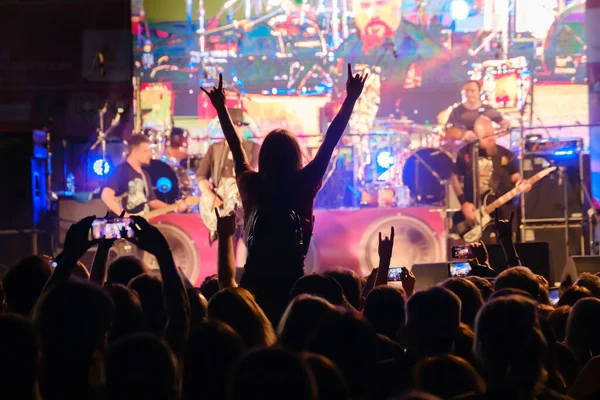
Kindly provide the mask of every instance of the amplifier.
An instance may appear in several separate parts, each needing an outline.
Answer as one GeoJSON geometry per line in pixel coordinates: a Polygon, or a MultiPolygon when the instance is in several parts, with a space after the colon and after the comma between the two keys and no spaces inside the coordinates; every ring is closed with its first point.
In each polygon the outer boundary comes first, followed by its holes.
{"type": "Polygon", "coordinates": [[[534,185],[531,191],[523,194],[521,199],[523,223],[544,223],[548,224],[557,223],[564,223],[565,217],[564,213],[565,205],[565,188],[567,193],[567,215],[570,222],[581,221],[585,216],[587,206],[585,201],[584,184],[590,191],[590,158],[588,153],[575,153],[560,155],[553,153],[540,152],[536,153],[525,153],[523,157],[523,178],[529,178],[549,166],[556,166],[564,168],[562,180],[558,170],[543,179],[534,185]]]}
{"type": "Polygon", "coordinates": [[[583,150],[583,139],[578,137],[570,138],[536,138],[538,137],[529,139],[525,143],[525,152],[544,152],[559,156],[564,155],[579,153],[583,150]]]}
{"type": "Polygon", "coordinates": [[[585,237],[587,236],[585,227],[580,224],[573,223],[568,226],[569,243],[569,247],[567,251],[565,232],[565,225],[525,225],[521,226],[521,238],[523,242],[545,242],[549,243],[550,251],[550,264],[548,280],[552,286],[555,283],[560,282],[561,276],[569,257],[575,255],[581,255],[585,253],[585,237]]]}

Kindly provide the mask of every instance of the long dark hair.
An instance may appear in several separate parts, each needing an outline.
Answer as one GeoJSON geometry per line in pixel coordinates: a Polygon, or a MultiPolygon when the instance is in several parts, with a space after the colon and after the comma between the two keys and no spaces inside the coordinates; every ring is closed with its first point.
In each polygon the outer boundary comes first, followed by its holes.
{"type": "Polygon", "coordinates": [[[262,144],[259,155],[259,173],[263,179],[282,178],[288,177],[301,169],[302,169],[302,153],[297,139],[292,133],[284,129],[275,129],[266,136],[262,144]]]}

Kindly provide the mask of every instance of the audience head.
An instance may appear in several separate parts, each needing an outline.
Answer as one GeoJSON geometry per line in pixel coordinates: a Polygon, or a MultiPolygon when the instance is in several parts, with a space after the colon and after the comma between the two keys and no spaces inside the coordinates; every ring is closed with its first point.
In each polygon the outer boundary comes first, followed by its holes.
{"type": "Polygon", "coordinates": [[[400,290],[390,286],[385,285],[374,288],[368,295],[364,305],[363,314],[378,333],[387,337],[392,340],[397,340],[399,330],[404,327],[406,317],[405,314],[405,299],[403,294],[400,290]]]}
{"type": "Polygon", "coordinates": [[[549,291],[550,288],[547,279],[540,275],[536,274],[535,273],[536,278],[538,281],[539,287],[539,291],[538,302],[541,304],[551,306],[549,291]]]}
{"type": "Polygon", "coordinates": [[[457,295],[461,302],[461,321],[469,326],[473,326],[477,313],[483,304],[483,298],[478,288],[470,281],[464,278],[450,278],[439,285],[445,288],[457,295]]]}
{"type": "Polygon", "coordinates": [[[7,399],[33,399],[36,390],[39,371],[40,350],[37,335],[31,323],[22,316],[15,314],[0,315],[0,394],[7,399]]]}
{"type": "Polygon", "coordinates": [[[281,348],[271,347],[256,349],[244,355],[234,369],[229,382],[228,395],[229,400],[255,399],[272,400],[286,399],[293,400],[317,400],[316,384],[313,375],[302,359],[292,352],[281,348]]]}
{"type": "Polygon", "coordinates": [[[595,298],[590,297],[579,300],[572,308],[568,318],[566,336],[566,343],[573,353],[578,362],[583,366],[592,357],[600,355],[600,300],[595,298]]]}
{"type": "Polygon", "coordinates": [[[49,262],[41,256],[31,256],[21,260],[8,271],[4,277],[3,282],[5,294],[5,299],[8,311],[22,315],[26,315],[30,314],[40,295],[48,279],[52,273],[53,269],[49,262]]]}
{"type": "Polygon", "coordinates": [[[572,307],[580,300],[584,298],[593,297],[592,293],[585,287],[575,285],[568,288],[564,292],[560,297],[557,303],[557,306],[562,306],[567,305],[572,307]]]}
{"type": "Polygon", "coordinates": [[[190,304],[190,319],[191,317],[190,325],[193,327],[198,324],[206,320],[207,314],[208,303],[205,297],[201,294],[199,290],[195,288],[188,288],[187,291],[188,297],[190,304]]]}
{"type": "Polygon", "coordinates": [[[143,313],[141,303],[137,293],[121,284],[109,284],[104,286],[104,290],[109,294],[115,305],[115,315],[110,334],[109,340],[112,342],[120,338],[140,331],[143,326],[143,313]]]}
{"type": "Polygon", "coordinates": [[[326,300],[333,305],[339,306],[347,304],[342,287],[334,278],[321,274],[309,274],[298,279],[292,288],[290,294],[290,299],[302,294],[306,294],[320,297],[326,300]]]}
{"type": "Polygon", "coordinates": [[[268,179],[274,179],[289,176],[302,168],[302,153],[297,139],[292,133],[284,129],[275,129],[266,136],[260,148],[258,164],[258,170],[261,175],[268,179]]]}
{"type": "Polygon", "coordinates": [[[481,395],[485,390],[485,386],[484,382],[475,369],[468,362],[461,358],[453,355],[444,355],[442,356],[430,357],[426,358],[419,362],[415,368],[414,373],[415,389],[435,395],[445,399],[452,398],[470,393],[481,395]]]}
{"type": "Polygon", "coordinates": [[[327,358],[320,355],[308,353],[304,353],[302,357],[309,367],[315,378],[318,395],[317,399],[338,400],[346,400],[351,398],[348,387],[341,372],[337,366],[327,358]]]}
{"type": "Polygon", "coordinates": [[[105,388],[106,398],[118,400],[140,399],[173,400],[179,399],[180,388],[179,377],[176,358],[168,346],[163,340],[152,334],[137,334],[119,340],[110,347],[106,355],[104,368],[105,376],[105,388]]]}
{"type": "Polygon", "coordinates": [[[162,284],[161,280],[157,277],[151,276],[147,274],[142,274],[132,279],[129,283],[128,287],[137,293],[141,303],[143,315],[143,329],[148,332],[155,333],[161,336],[165,328],[167,321],[166,311],[164,306],[162,284]]]}
{"type": "Polygon", "coordinates": [[[481,371],[488,384],[488,390],[506,392],[507,396],[514,396],[518,393],[531,394],[539,381],[543,379],[543,364],[545,360],[546,342],[539,328],[539,323],[537,315],[537,303],[527,297],[512,295],[491,300],[483,306],[478,315],[476,320],[474,352],[481,366],[481,371]]]}
{"type": "Polygon", "coordinates": [[[583,272],[574,284],[578,286],[587,288],[592,294],[595,298],[600,298],[600,276],[591,273],[583,272]]]}
{"type": "Polygon", "coordinates": [[[218,279],[216,274],[206,277],[200,286],[199,290],[204,297],[210,302],[211,297],[219,291],[219,286],[218,279]]]}
{"type": "Polygon", "coordinates": [[[263,311],[257,304],[251,293],[242,288],[230,288],[222,290],[213,296],[209,302],[208,307],[208,318],[221,321],[231,326],[241,337],[247,347],[250,348],[257,346],[267,346],[273,344],[276,339],[272,325],[265,315],[263,311]]]}
{"type": "Polygon", "coordinates": [[[112,283],[121,284],[127,286],[131,280],[142,274],[146,274],[149,270],[142,260],[135,256],[123,256],[116,259],[109,265],[107,273],[107,283],[112,283]]]}
{"type": "Polygon", "coordinates": [[[570,314],[571,307],[566,305],[557,307],[551,314],[549,318],[549,321],[552,327],[556,340],[560,342],[565,342],[567,324],[568,318],[570,314]]]}
{"type": "Polygon", "coordinates": [[[367,393],[370,381],[374,372],[377,360],[379,339],[375,331],[367,321],[358,312],[347,311],[332,314],[323,321],[313,332],[306,348],[307,351],[325,356],[337,365],[343,373],[353,398],[359,398],[367,393]]]}
{"type": "Polygon", "coordinates": [[[465,278],[475,284],[475,286],[479,289],[482,296],[484,302],[488,300],[489,296],[493,293],[494,287],[492,283],[488,279],[476,276],[470,276],[465,278]]]}
{"type": "Polygon", "coordinates": [[[183,393],[185,399],[196,399],[200,398],[213,399],[225,399],[228,378],[235,363],[241,356],[245,350],[245,346],[239,335],[229,326],[222,322],[214,320],[200,323],[193,328],[186,346],[184,357],[183,393]]]}
{"type": "Polygon", "coordinates": [[[300,352],[303,351],[312,332],[324,319],[336,311],[334,307],[324,299],[304,294],[296,297],[290,302],[279,323],[278,332],[279,343],[289,348],[300,352]]]}
{"type": "Polygon", "coordinates": [[[349,304],[353,306],[358,311],[361,307],[361,294],[362,290],[361,280],[355,272],[351,270],[343,268],[338,268],[333,270],[327,271],[324,274],[336,280],[343,290],[344,295],[349,304]]]}
{"type": "Polygon", "coordinates": [[[417,292],[409,298],[406,307],[406,332],[409,349],[419,357],[447,354],[452,351],[456,334],[459,327],[461,316],[461,301],[453,292],[441,287],[433,287],[428,290],[417,292]]]}
{"type": "Polygon", "coordinates": [[[499,274],[495,280],[494,284],[495,290],[506,289],[519,289],[528,293],[531,297],[537,301],[539,298],[539,283],[535,275],[527,267],[514,267],[506,270],[499,274]]]}

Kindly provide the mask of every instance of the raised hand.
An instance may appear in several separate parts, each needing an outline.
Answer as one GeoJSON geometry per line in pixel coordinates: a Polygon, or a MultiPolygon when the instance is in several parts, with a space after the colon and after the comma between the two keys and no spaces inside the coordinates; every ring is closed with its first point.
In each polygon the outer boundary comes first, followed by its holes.
{"type": "Polygon", "coordinates": [[[218,210],[214,209],[215,213],[217,217],[217,231],[219,240],[228,238],[234,236],[237,229],[236,216],[234,212],[233,212],[228,215],[224,216],[220,216],[218,210]]]}
{"type": "Polygon", "coordinates": [[[211,101],[212,105],[217,109],[225,107],[226,98],[225,96],[225,92],[223,88],[223,81],[222,74],[219,74],[219,82],[217,87],[214,87],[209,91],[203,88],[201,88],[211,101]]]}
{"type": "Polygon", "coordinates": [[[63,255],[73,262],[77,261],[85,254],[87,250],[95,244],[98,240],[89,240],[89,236],[92,224],[96,217],[97,216],[89,216],[70,226],[66,236],[64,246],[63,255]]]}
{"type": "Polygon", "coordinates": [[[348,77],[346,85],[347,91],[347,96],[356,100],[360,97],[366,81],[369,75],[368,73],[361,76],[360,72],[353,76],[352,68],[350,63],[348,63],[348,77]]]}
{"type": "Polygon", "coordinates": [[[390,236],[382,239],[382,234],[383,233],[379,232],[379,239],[378,252],[380,259],[380,263],[386,263],[388,266],[391,261],[392,254],[394,242],[394,238],[395,234],[394,228],[392,225],[390,236]]]}
{"type": "Polygon", "coordinates": [[[139,248],[152,254],[158,258],[167,256],[171,256],[171,253],[169,245],[166,239],[160,231],[155,227],[151,225],[143,218],[139,216],[131,216],[134,222],[131,226],[135,233],[134,238],[128,239],[139,248]]]}

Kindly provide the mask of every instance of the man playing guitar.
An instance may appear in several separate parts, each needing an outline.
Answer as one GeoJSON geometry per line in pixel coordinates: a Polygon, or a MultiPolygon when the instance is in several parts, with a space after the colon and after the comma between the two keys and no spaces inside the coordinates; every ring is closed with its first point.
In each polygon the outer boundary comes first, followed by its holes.
{"type": "Polygon", "coordinates": [[[475,122],[480,116],[485,116],[502,127],[506,129],[510,127],[509,121],[503,118],[502,114],[489,105],[483,103],[481,99],[481,87],[478,81],[470,80],[463,85],[463,92],[465,100],[462,104],[458,105],[451,111],[446,124],[446,134],[452,139],[458,140],[462,139],[468,141],[475,139],[477,136],[474,131],[475,122]]]}
{"type": "MultiPolygon", "coordinates": [[[[128,155],[125,162],[117,166],[111,177],[102,191],[101,198],[113,215],[118,216],[125,212],[124,216],[127,217],[131,214],[146,213],[153,210],[170,207],[171,206],[157,199],[151,186],[149,174],[142,168],[149,165],[152,158],[149,138],[141,134],[134,134],[128,140],[128,155]]],[[[178,201],[178,210],[182,212],[187,210],[187,206],[183,201],[178,201]]]]}
{"type": "MultiPolygon", "coordinates": [[[[496,144],[497,135],[494,135],[494,126],[488,117],[482,116],[476,119],[473,127],[474,133],[479,140],[478,164],[477,166],[479,186],[477,191],[483,204],[490,203],[490,196],[500,196],[511,190],[515,185],[519,186],[520,191],[525,192],[531,190],[531,184],[527,181],[521,179],[516,157],[510,150],[496,144]]],[[[473,185],[474,185],[472,160],[474,143],[472,142],[459,150],[451,182],[461,204],[461,210],[464,217],[467,221],[473,221],[477,218],[475,202],[473,196],[473,185]]],[[[513,202],[509,201],[499,209],[499,217],[507,220],[514,209],[513,202]]],[[[484,242],[493,242],[493,235],[489,234],[483,236],[484,242]]]]}
{"type": "MultiPolygon", "coordinates": [[[[212,144],[209,148],[206,154],[202,159],[196,173],[203,198],[203,203],[209,202],[212,206],[211,217],[214,212],[214,208],[218,209],[223,206],[225,200],[215,193],[215,189],[226,180],[229,179],[235,184],[235,174],[232,154],[225,140],[212,144]]],[[[252,168],[257,168],[258,164],[258,155],[260,148],[259,144],[243,138],[244,127],[249,125],[243,118],[243,114],[241,109],[230,108],[228,110],[234,124],[236,132],[242,141],[242,146],[248,157],[248,160],[252,168]]],[[[234,237],[234,252],[237,247],[240,238],[243,238],[244,231],[243,226],[243,219],[239,217],[237,233],[234,237]]],[[[210,243],[216,239],[216,232],[209,227],[211,232],[210,243]]],[[[241,212],[241,208],[235,212],[241,212]]],[[[235,196],[239,199],[239,194],[235,196]]]]}

